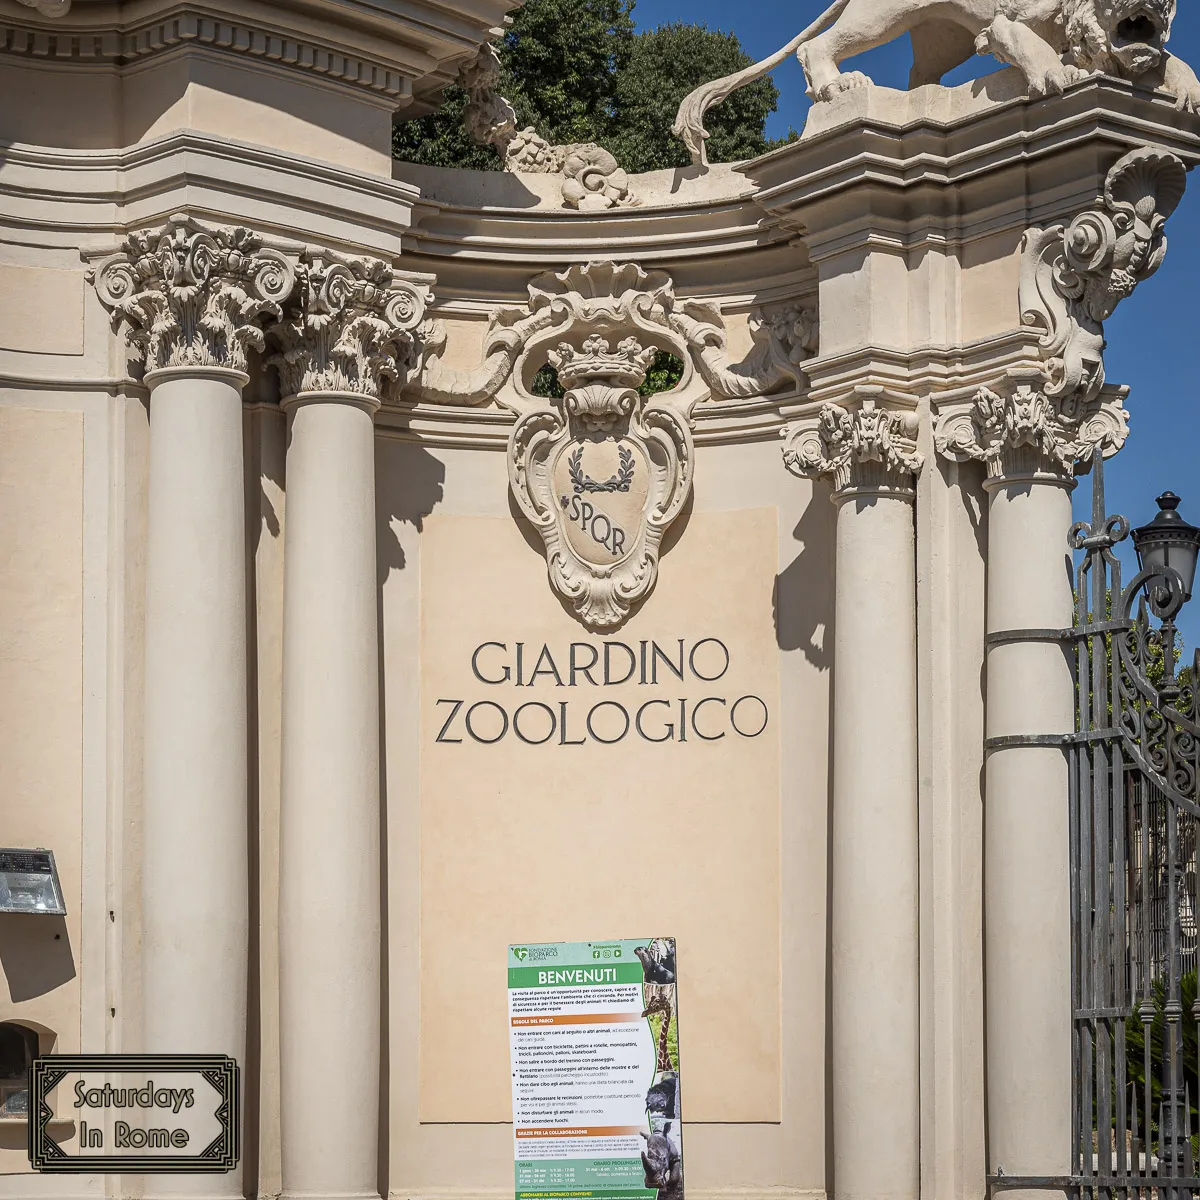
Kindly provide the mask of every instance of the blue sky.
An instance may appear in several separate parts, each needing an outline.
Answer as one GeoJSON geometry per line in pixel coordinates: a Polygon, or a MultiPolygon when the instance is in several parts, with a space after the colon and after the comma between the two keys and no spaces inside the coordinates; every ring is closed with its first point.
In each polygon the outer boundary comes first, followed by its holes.
{"type": "MultiPolygon", "coordinates": [[[[1109,511],[1124,513],[1136,525],[1149,521],[1157,511],[1154,498],[1167,488],[1183,496],[1182,514],[1200,526],[1200,386],[1197,382],[1200,305],[1196,281],[1200,276],[1200,177],[1193,175],[1188,196],[1167,227],[1170,247],[1164,268],[1125,303],[1108,325],[1108,378],[1133,388],[1127,407],[1132,415],[1132,435],[1124,450],[1105,467],[1109,511]]],[[[634,14],[642,28],[682,19],[737,33],[748,53],[759,59],[775,51],[824,10],[825,0],[802,0],[798,3],[739,3],[735,0],[638,0],[634,14]]],[[[774,137],[786,134],[790,125],[801,129],[808,103],[801,70],[792,59],[774,74],[781,93],[779,110],[770,120],[769,131],[774,137]]],[[[906,40],[864,56],[854,64],[882,85],[905,87],[912,55],[906,40]]],[[[1200,64],[1200,5],[1181,4],[1171,43],[1172,51],[1194,64],[1200,64]]],[[[1181,625],[1187,642],[1186,663],[1200,642],[1200,591],[1185,611],[1181,625]]],[[[1075,494],[1077,516],[1090,518],[1090,482],[1084,478],[1075,494]]],[[[995,68],[993,60],[978,59],[951,78],[954,83],[995,68]]],[[[1136,567],[1128,544],[1126,573],[1136,567]]]]}

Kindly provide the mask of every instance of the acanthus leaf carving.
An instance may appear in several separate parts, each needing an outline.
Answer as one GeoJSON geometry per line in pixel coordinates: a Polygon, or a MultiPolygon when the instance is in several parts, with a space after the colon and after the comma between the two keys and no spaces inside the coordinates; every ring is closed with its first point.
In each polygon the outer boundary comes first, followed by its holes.
{"type": "Polygon", "coordinates": [[[213,367],[246,372],[248,348],[262,350],[265,345],[262,323],[269,318],[278,319],[295,282],[295,268],[284,254],[264,247],[262,237],[245,228],[206,228],[185,216],[175,215],[160,229],[130,233],[119,252],[105,259],[88,275],[102,302],[110,310],[115,325],[125,324],[129,339],[147,373],[188,367],[213,367]]]}
{"type": "Polygon", "coordinates": [[[1167,245],[1163,226],[1182,200],[1186,187],[1186,170],[1178,157],[1162,151],[1141,148],[1124,156],[1107,175],[1102,205],[1077,217],[1070,225],[1029,229],[1024,237],[1019,297],[1023,323],[1041,331],[1040,348],[1049,376],[1044,393],[1058,402],[1063,419],[1074,420],[1099,396],[1105,384],[1104,323],[1140,283],[1154,275],[1164,261],[1167,245]]]}
{"type": "Polygon", "coordinates": [[[979,389],[969,410],[950,412],[939,421],[934,441],[939,454],[953,461],[978,461],[984,463],[990,480],[1042,478],[1068,479],[1091,463],[1098,453],[1107,458],[1121,449],[1129,434],[1129,415],[1122,406],[1124,392],[1110,388],[1079,412],[1068,412],[1058,397],[1052,396],[1031,380],[1019,381],[1005,396],[986,387],[979,389]]]}
{"type": "Polygon", "coordinates": [[[836,498],[861,491],[913,494],[915,478],[923,468],[924,459],[914,446],[919,421],[912,411],[894,411],[880,406],[874,389],[860,389],[864,392],[859,407],[853,409],[827,402],[820,411],[816,423],[798,422],[784,429],[786,467],[796,475],[831,478],[836,498]]]}
{"type": "Polygon", "coordinates": [[[416,360],[415,332],[424,320],[426,297],[424,288],[397,277],[393,267],[379,259],[342,257],[329,251],[308,250],[297,269],[297,299],[271,331],[277,351],[269,360],[279,371],[282,396],[289,397],[313,393],[358,395],[374,403],[380,402],[387,381],[404,381],[416,360]]]}

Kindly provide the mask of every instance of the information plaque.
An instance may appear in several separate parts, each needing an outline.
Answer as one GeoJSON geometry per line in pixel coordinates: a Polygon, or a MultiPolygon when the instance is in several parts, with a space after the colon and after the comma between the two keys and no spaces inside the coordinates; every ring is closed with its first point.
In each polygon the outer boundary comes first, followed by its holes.
{"type": "Polygon", "coordinates": [[[601,942],[509,946],[508,973],[516,1199],[525,1200],[683,1200],[683,1168],[675,941],[670,937],[601,942]]]}

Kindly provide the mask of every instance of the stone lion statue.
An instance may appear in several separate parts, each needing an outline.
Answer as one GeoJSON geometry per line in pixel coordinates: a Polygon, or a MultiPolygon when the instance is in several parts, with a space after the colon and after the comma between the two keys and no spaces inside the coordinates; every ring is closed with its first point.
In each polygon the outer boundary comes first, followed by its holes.
{"type": "Polygon", "coordinates": [[[1176,0],[840,0],[778,53],[740,72],[700,87],[683,101],[674,129],[699,165],[706,162],[704,116],[708,109],[736,90],[766,74],[795,52],[807,76],[809,94],[817,103],[849,89],[872,84],[861,72],[841,73],[841,62],[910,33],[915,55],[910,87],[940,82],[942,76],[977,53],[989,53],[1022,71],[1034,97],[1057,93],[1091,74],[1108,73],[1176,94],[1180,110],[1200,112],[1200,81],[1189,66],[1165,50],[1176,11],[1176,0]]]}

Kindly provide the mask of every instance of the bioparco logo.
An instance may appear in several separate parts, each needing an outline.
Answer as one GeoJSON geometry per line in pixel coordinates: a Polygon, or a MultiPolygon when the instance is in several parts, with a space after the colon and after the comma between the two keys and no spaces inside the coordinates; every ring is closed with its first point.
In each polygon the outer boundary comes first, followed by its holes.
{"type": "Polygon", "coordinates": [[[527,947],[513,947],[512,951],[515,957],[520,961],[525,961],[528,957],[529,952],[527,947]]]}

